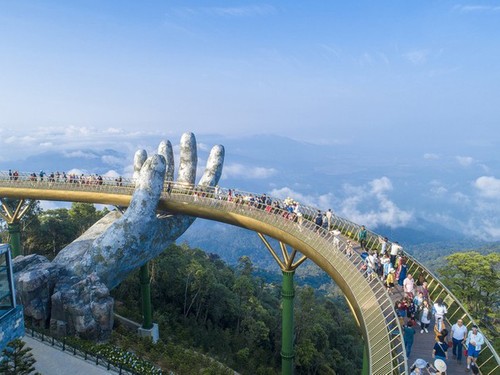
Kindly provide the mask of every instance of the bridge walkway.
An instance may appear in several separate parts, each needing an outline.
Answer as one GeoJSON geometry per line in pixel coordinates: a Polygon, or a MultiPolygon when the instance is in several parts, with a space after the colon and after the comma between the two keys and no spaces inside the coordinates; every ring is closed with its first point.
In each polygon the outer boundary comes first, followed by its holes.
{"type": "MultiPolygon", "coordinates": [[[[424,332],[422,334],[420,324],[414,327],[415,331],[414,341],[408,361],[408,365],[410,366],[419,358],[433,364],[434,360],[432,357],[433,348],[436,341],[436,335],[434,331],[435,321],[433,316],[429,325],[428,333],[424,332]]],[[[457,374],[464,373],[466,368],[466,357],[462,356],[461,363],[452,357],[452,348],[449,348],[447,354],[448,354],[447,367],[447,374],[457,374]]],[[[394,305],[405,297],[403,287],[396,282],[395,286],[390,296],[394,305]]],[[[357,242],[353,247],[353,249],[359,257],[357,261],[360,267],[364,262],[361,256],[362,250],[357,242]]],[[[450,332],[445,340],[446,344],[451,338],[451,325],[456,322],[446,322],[444,327],[450,332]]],[[[409,319],[405,318],[404,323],[405,325],[409,319]]],[[[434,301],[430,301],[430,305],[432,305],[434,301]]]]}

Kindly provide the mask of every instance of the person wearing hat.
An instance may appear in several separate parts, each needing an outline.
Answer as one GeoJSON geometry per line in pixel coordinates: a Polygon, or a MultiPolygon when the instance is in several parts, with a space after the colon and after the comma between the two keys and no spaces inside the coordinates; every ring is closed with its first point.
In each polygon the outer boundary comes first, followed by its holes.
{"type": "Polygon", "coordinates": [[[387,276],[386,281],[386,285],[388,289],[388,293],[391,294],[394,287],[395,279],[395,270],[394,268],[390,268],[389,270],[389,274],[387,276]]]}
{"type": "Polygon", "coordinates": [[[447,366],[445,362],[441,359],[436,359],[434,362],[434,368],[436,371],[435,373],[440,375],[444,375],[446,374],[447,366]]]}
{"type": "Polygon", "coordinates": [[[484,343],[484,337],[478,330],[478,325],[472,325],[472,329],[469,332],[466,340],[467,354],[467,371],[470,371],[471,362],[475,364],[482,346],[484,343]]]}
{"type": "Polygon", "coordinates": [[[423,369],[427,368],[428,364],[426,361],[420,358],[418,358],[410,368],[410,375],[417,375],[424,374],[423,369]]]}

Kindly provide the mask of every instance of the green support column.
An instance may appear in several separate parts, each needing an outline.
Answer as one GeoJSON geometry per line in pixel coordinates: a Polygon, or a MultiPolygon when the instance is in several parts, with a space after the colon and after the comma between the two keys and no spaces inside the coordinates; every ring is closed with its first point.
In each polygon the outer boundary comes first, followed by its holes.
{"type": "Polygon", "coordinates": [[[147,262],[145,265],[141,266],[140,271],[141,296],[142,299],[143,329],[149,329],[153,328],[152,318],[151,295],[151,291],[150,278],[148,264],[147,262]]]}
{"type": "Polygon", "coordinates": [[[363,361],[362,375],[369,375],[370,367],[368,356],[368,349],[367,344],[368,343],[364,342],[363,361]]]}
{"type": "Polygon", "coordinates": [[[19,255],[21,255],[21,249],[20,230],[20,226],[19,222],[15,222],[13,223],[9,223],[8,226],[8,231],[10,235],[10,244],[12,252],[12,258],[14,258],[19,255]]]}
{"type": "Polygon", "coordinates": [[[294,322],[293,314],[294,302],[294,284],[293,279],[294,275],[294,271],[282,271],[283,275],[282,288],[282,346],[281,354],[282,360],[282,375],[292,375],[294,372],[293,358],[294,360],[294,322]]]}

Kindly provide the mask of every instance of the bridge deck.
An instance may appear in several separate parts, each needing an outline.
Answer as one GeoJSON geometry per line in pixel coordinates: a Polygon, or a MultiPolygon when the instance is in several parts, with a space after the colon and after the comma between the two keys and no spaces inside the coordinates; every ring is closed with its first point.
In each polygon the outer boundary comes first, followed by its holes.
{"type": "MultiPolygon", "coordinates": [[[[414,363],[416,359],[423,359],[431,364],[435,363],[432,357],[433,348],[436,341],[436,337],[433,329],[435,322],[433,317],[429,326],[429,333],[420,333],[421,329],[420,325],[414,327],[416,332],[410,356],[408,358],[409,367],[414,363]]],[[[466,357],[462,356],[461,364],[455,359],[453,359],[452,350],[450,347],[447,353],[448,354],[447,367],[447,374],[454,374],[465,373],[466,365],[466,357]]],[[[403,287],[396,283],[391,298],[394,304],[404,298],[404,294],[403,287]]],[[[448,342],[451,336],[451,328],[447,322],[444,327],[448,329],[449,333],[445,341],[448,342]]],[[[360,255],[361,253],[361,249],[358,245],[353,248],[360,255]]],[[[404,323],[407,323],[408,319],[405,318],[404,323]]]]}
{"type": "MultiPolygon", "coordinates": [[[[411,366],[417,358],[421,358],[433,364],[434,360],[432,357],[433,348],[435,343],[435,335],[433,331],[434,323],[434,317],[429,326],[429,333],[420,333],[420,326],[415,327],[416,332],[410,356],[408,358],[409,365],[411,366]]],[[[464,372],[466,360],[463,356],[461,365],[457,360],[452,358],[452,349],[448,348],[447,372],[449,374],[456,374],[464,372]]],[[[397,285],[396,292],[391,296],[394,303],[403,298],[404,296],[403,290],[401,286],[397,285]]],[[[451,326],[445,325],[449,332],[449,334],[445,341],[447,342],[451,334],[451,326]]]]}

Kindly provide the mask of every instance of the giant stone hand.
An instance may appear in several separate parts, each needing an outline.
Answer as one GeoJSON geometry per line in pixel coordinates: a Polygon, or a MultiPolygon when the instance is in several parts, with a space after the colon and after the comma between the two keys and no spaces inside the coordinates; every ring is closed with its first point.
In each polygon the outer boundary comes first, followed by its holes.
{"type": "MultiPolygon", "coordinates": [[[[104,338],[108,335],[112,327],[112,309],[113,303],[108,291],[118,285],[130,272],[154,258],[188,229],[196,218],[184,215],[157,215],[157,207],[165,179],[172,182],[174,173],[174,164],[172,146],[170,142],[162,142],[159,146],[158,153],[148,158],[146,152],[141,150],[136,153],[134,161],[134,177],[136,181],[136,187],[129,206],[123,215],[118,211],[113,211],[100,220],[81,236],[61,251],[52,263],[38,256],[20,257],[16,258],[16,278],[21,302],[25,305],[25,313],[41,323],[50,321],[51,327],[64,333],[76,332],[85,337],[104,338]]],[[[193,186],[196,178],[197,157],[196,142],[193,133],[184,133],[180,143],[180,162],[177,183],[193,186]]],[[[214,146],[209,156],[204,174],[199,183],[203,186],[214,186],[220,180],[224,157],[224,147],[214,146]]]]}

